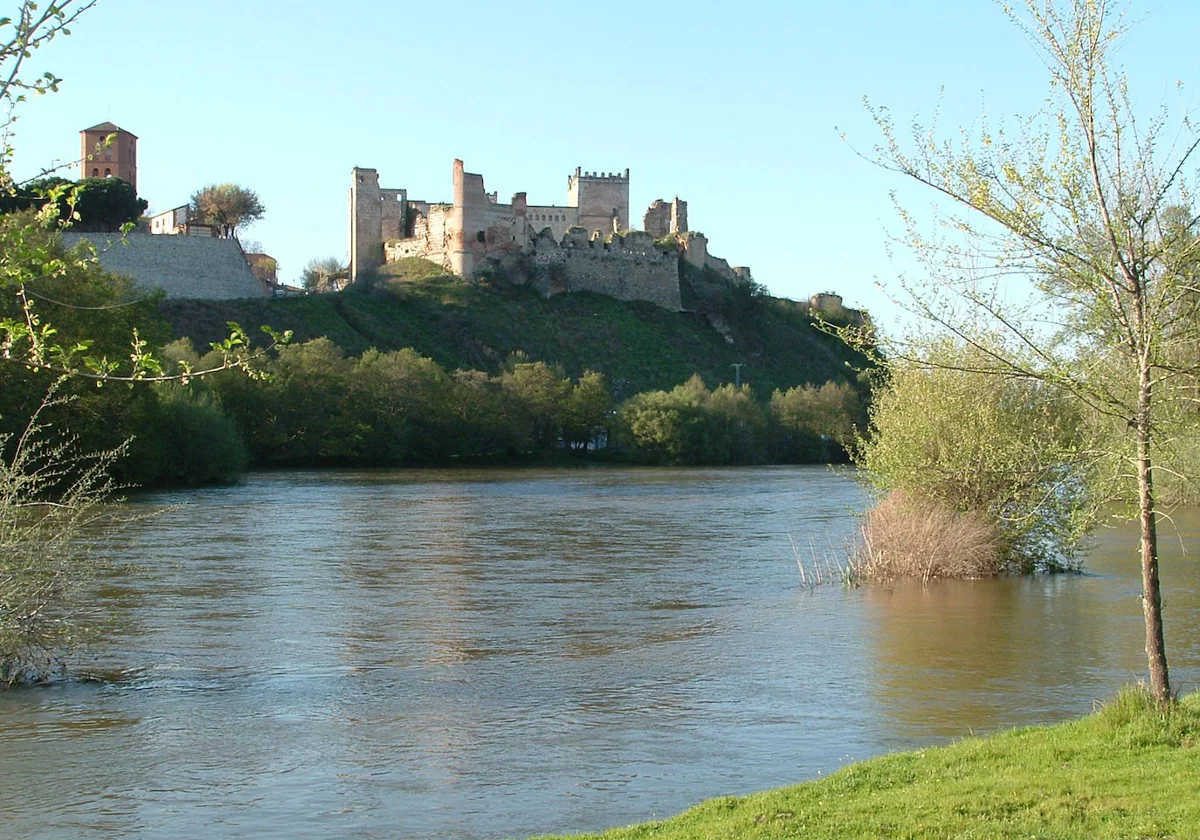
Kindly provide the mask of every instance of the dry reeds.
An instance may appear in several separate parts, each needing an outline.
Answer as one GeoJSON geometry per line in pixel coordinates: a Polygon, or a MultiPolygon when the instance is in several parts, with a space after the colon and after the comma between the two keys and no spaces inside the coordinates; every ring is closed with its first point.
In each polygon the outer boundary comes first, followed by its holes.
{"type": "Polygon", "coordinates": [[[810,539],[807,553],[802,553],[790,531],[788,535],[799,572],[802,586],[810,589],[836,582],[853,583],[855,579],[853,564],[853,557],[847,560],[845,550],[837,551],[830,545],[823,551],[818,550],[810,539]]]}
{"type": "Polygon", "coordinates": [[[915,577],[926,581],[937,578],[973,578],[994,576],[1003,569],[997,531],[978,514],[957,512],[936,503],[912,497],[897,491],[887,496],[865,516],[851,564],[857,581],[876,581],[915,577]]]}

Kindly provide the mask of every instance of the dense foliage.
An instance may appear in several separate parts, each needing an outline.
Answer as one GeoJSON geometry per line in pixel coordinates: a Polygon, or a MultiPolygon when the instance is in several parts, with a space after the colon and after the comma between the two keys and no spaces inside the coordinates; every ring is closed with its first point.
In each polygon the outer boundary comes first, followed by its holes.
{"type": "Polygon", "coordinates": [[[941,346],[927,364],[892,364],[886,384],[876,395],[870,414],[870,434],[856,445],[855,455],[865,478],[881,491],[899,491],[910,498],[927,500],[947,510],[978,515],[995,530],[1003,565],[1021,571],[1072,566],[1082,541],[1097,519],[1096,465],[1092,434],[1076,404],[1050,385],[1029,380],[1005,379],[947,367],[952,358],[964,363],[977,354],[962,346],[941,346]]]}
{"type": "Polygon", "coordinates": [[[87,232],[117,232],[126,224],[136,222],[149,206],[146,200],[139,198],[132,184],[120,178],[106,177],[85,178],[77,183],[57,176],[49,176],[0,193],[0,214],[40,209],[48,204],[56,207],[58,220],[64,228],[87,232]]]}
{"type": "MultiPolygon", "coordinates": [[[[829,407],[826,418],[812,422],[776,414],[771,406],[788,402],[783,393],[767,406],[755,400],[751,388],[726,385],[710,390],[698,376],[670,391],[642,392],[616,408],[606,377],[590,370],[574,380],[548,364],[515,353],[496,375],[476,370],[448,371],[410,348],[388,353],[373,350],[352,358],[324,338],[285,347],[262,367],[265,379],[222,374],[191,386],[211,393],[212,404],[231,418],[248,449],[253,465],[404,465],[515,462],[580,455],[655,464],[754,464],[779,456],[818,463],[843,454],[827,427],[847,425],[858,398],[847,388],[847,404],[829,407]],[[823,444],[798,453],[793,443],[797,435],[823,444]]],[[[203,364],[186,342],[176,342],[166,355],[203,364]]]]}

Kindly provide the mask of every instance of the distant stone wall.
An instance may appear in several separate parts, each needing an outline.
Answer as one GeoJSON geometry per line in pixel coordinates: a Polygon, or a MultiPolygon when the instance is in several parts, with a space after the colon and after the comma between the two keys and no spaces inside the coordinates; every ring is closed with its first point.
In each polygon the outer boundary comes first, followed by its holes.
{"type": "Polygon", "coordinates": [[[95,244],[102,265],[106,270],[131,277],[139,287],[147,290],[162,289],[170,299],[230,299],[267,296],[266,287],[252,272],[237,241],[203,236],[176,236],[129,233],[124,244],[116,235],[93,233],[68,233],[62,234],[65,244],[73,246],[86,239],[95,244]]]}
{"type": "Polygon", "coordinates": [[[745,266],[731,266],[727,260],[710,254],[708,250],[708,242],[704,234],[697,232],[688,232],[683,240],[683,258],[690,264],[698,268],[707,268],[715,272],[730,283],[745,284],[752,282],[750,269],[745,266]]]}
{"type": "Polygon", "coordinates": [[[448,216],[453,212],[453,208],[446,205],[431,205],[425,204],[423,213],[417,205],[409,206],[413,216],[411,237],[396,239],[389,239],[383,246],[385,262],[393,262],[404,258],[417,257],[429,260],[442,266],[448,270],[452,270],[449,260],[448,216]]]}
{"type": "Polygon", "coordinates": [[[647,210],[643,218],[643,229],[656,238],[661,238],[673,233],[688,232],[687,203],[676,196],[670,203],[660,199],[656,199],[647,210]]]}
{"type": "Polygon", "coordinates": [[[622,300],[640,300],[649,302],[676,312],[682,308],[677,253],[658,251],[649,235],[642,232],[631,232],[623,236],[614,236],[610,242],[588,237],[587,229],[573,228],[558,242],[546,234],[538,235],[524,254],[506,256],[494,261],[519,281],[523,279],[548,296],[560,293],[586,291],[607,295],[622,300]],[[521,277],[521,266],[527,267],[528,275],[521,277]]]}

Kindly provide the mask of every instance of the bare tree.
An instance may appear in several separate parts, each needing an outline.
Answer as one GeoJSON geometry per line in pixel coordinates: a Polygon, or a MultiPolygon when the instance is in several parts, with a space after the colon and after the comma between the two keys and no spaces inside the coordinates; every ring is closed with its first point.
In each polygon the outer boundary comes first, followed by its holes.
{"type": "Polygon", "coordinates": [[[311,292],[327,292],[335,289],[335,280],[348,277],[348,267],[340,260],[335,257],[313,258],[303,268],[300,280],[303,288],[311,292]]]}

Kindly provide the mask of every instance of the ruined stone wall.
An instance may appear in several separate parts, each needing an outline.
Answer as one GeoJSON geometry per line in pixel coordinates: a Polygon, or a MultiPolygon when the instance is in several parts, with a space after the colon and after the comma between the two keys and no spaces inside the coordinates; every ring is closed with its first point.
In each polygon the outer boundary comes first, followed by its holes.
{"type": "Polygon", "coordinates": [[[685,232],[689,230],[687,210],[687,202],[675,197],[671,204],[671,211],[670,232],[674,233],[679,232],[685,232]]]}
{"type": "Polygon", "coordinates": [[[538,236],[531,245],[528,256],[532,271],[528,281],[545,294],[587,291],[606,295],[622,300],[643,300],[676,312],[682,307],[679,282],[678,257],[674,252],[663,253],[653,246],[653,237],[641,232],[631,232],[623,237],[617,236],[607,243],[599,239],[588,239],[586,230],[576,229],[557,242],[545,235],[538,236]]]}
{"type": "Polygon", "coordinates": [[[407,201],[407,191],[402,189],[380,189],[381,238],[385,241],[405,237],[407,201]]]}
{"type": "Polygon", "coordinates": [[[568,229],[578,224],[578,208],[566,206],[528,206],[526,216],[529,228],[536,234],[546,228],[550,229],[555,239],[560,240],[566,233],[568,229]]]}
{"type": "Polygon", "coordinates": [[[671,212],[670,205],[660,199],[656,199],[647,210],[643,219],[643,230],[657,239],[666,236],[670,231],[671,212]]]}
{"type": "Polygon", "coordinates": [[[411,236],[387,240],[384,247],[386,261],[391,262],[410,257],[417,257],[429,260],[451,271],[449,260],[449,231],[448,224],[454,208],[446,205],[424,205],[428,211],[424,214],[416,211],[414,204],[410,204],[409,208],[412,213],[411,236]]]}
{"type": "MultiPolygon", "coordinates": [[[[500,204],[495,193],[487,193],[482,175],[464,172],[462,161],[456,159],[454,174],[455,183],[454,212],[448,224],[449,260],[452,270],[463,276],[471,276],[478,262],[490,254],[518,250],[525,245],[523,235],[518,241],[517,228],[524,234],[524,221],[516,225],[517,212],[514,204],[500,204]]],[[[524,203],[523,194],[518,194],[520,202],[524,203]]]]}
{"type": "Polygon", "coordinates": [[[680,233],[688,231],[687,208],[687,203],[676,197],[669,203],[657,198],[646,211],[643,221],[643,229],[656,238],[661,238],[672,233],[680,233]]]}
{"type": "Polygon", "coordinates": [[[708,250],[708,242],[704,234],[697,232],[688,232],[683,241],[684,245],[683,258],[690,264],[698,268],[707,268],[715,272],[724,279],[732,283],[749,283],[751,279],[751,273],[749,268],[745,266],[732,267],[725,259],[710,254],[708,250]]]}

